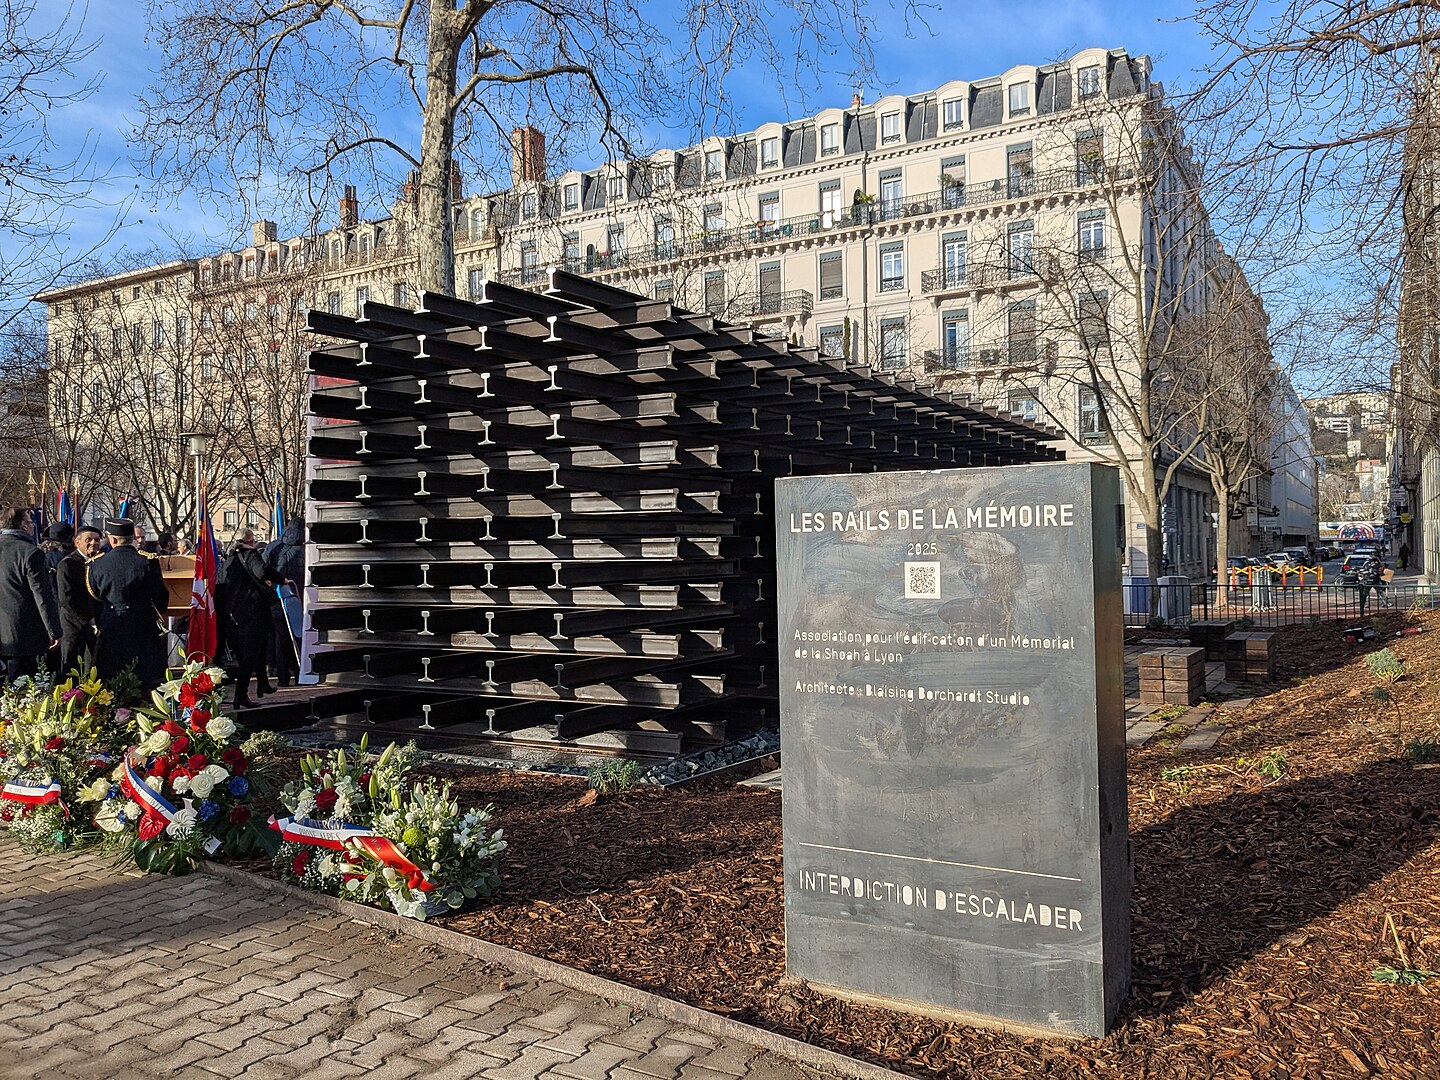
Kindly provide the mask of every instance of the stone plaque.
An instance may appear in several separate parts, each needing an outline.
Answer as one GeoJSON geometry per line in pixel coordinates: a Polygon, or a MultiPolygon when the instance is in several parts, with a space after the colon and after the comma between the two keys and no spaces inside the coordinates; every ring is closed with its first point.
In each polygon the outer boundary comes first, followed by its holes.
{"type": "Polygon", "coordinates": [[[1018,1030],[1101,1036],[1114,1018],[1129,984],[1129,892],[1119,554],[1121,493],[1116,469],[1080,462],[996,468],[791,478],[776,482],[786,927],[788,972],[823,989],[1018,1030]]]}

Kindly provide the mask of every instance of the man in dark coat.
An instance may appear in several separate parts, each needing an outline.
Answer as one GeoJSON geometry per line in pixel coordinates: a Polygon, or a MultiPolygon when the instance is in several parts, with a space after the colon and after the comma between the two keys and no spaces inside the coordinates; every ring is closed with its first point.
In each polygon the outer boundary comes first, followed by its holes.
{"type": "Polygon", "coordinates": [[[59,562],[74,550],[75,546],[73,542],[76,532],[75,528],[67,522],[61,521],[48,526],[42,535],[40,550],[45,554],[48,566],[53,570],[58,566],[59,562]]]}
{"type": "Polygon", "coordinates": [[[31,537],[32,520],[30,510],[24,507],[2,507],[0,511],[0,678],[7,682],[37,673],[39,657],[60,640],[62,628],[53,581],[46,559],[31,537]]]}
{"type": "Polygon", "coordinates": [[[169,601],[158,559],[135,548],[135,526],[129,518],[106,519],[105,528],[111,550],[85,565],[88,593],[100,603],[96,664],[101,680],[109,680],[133,662],[137,676],[145,690],[154,689],[164,678],[166,658],[162,623],[169,601]]]}
{"type": "Polygon", "coordinates": [[[102,606],[89,592],[86,581],[85,564],[100,553],[102,539],[99,529],[85,524],[75,533],[75,548],[56,566],[55,573],[63,632],[60,651],[60,674],[65,675],[74,669],[82,674],[87,674],[96,642],[95,622],[102,606]]]}
{"type": "Polygon", "coordinates": [[[222,635],[234,658],[237,667],[234,703],[237,708],[252,708],[255,704],[248,696],[250,679],[255,677],[258,697],[274,692],[265,675],[265,649],[271,630],[269,599],[277,580],[266,567],[256,546],[253,531],[247,529],[238,535],[218,575],[216,594],[216,607],[222,635]]]}
{"type": "MultiPolygon", "coordinates": [[[[287,523],[280,537],[265,546],[264,560],[271,577],[292,586],[298,596],[303,588],[305,569],[304,522],[297,519],[287,523]]],[[[280,597],[272,590],[270,597],[270,608],[273,632],[274,666],[278,685],[285,688],[298,680],[298,646],[292,634],[280,597]]]]}

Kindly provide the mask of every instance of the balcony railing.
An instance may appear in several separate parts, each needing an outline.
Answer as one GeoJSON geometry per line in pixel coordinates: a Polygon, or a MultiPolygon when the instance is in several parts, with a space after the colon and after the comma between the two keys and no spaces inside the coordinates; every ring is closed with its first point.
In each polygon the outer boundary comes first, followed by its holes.
{"type": "MultiPolygon", "coordinates": [[[[1073,167],[1023,177],[1023,184],[1004,179],[966,184],[947,184],[937,191],[887,198],[781,219],[759,221],[738,227],[710,229],[687,236],[678,235],[662,243],[632,246],[621,252],[598,253],[581,261],[581,273],[595,273],[648,266],[656,263],[775,243],[783,243],[811,236],[956,211],[1040,195],[1097,186],[1090,182],[1081,184],[1073,167]]],[[[1107,179],[1113,181],[1132,178],[1133,172],[1112,172],[1107,179]]]]}
{"type": "Polygon", "coordinates": [[[975,350],[967,346],[944,346],[938,349],[928,349],[923,351],[920,358],[926,371],[949,370],[962,370],[975,366],[975,350]]]}
{"type": "Polygon", "coordinates": [[[783,292],[762,291],[756,297],[741,302],[739,306],[745,317],[762,321],[792,315],[809,315],[813,306],[813,296],[808,290],[795,290],[783,292]]]}

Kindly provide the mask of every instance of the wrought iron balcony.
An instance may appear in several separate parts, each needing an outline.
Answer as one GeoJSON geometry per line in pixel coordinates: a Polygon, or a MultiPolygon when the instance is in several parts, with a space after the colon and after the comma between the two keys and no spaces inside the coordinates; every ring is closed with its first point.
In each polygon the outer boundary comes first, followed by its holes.
{"type": "Polygon", "coordinates": [[[975,352],[967,345],[965,346],[943,346],[938,349],[928,349],[923,351],[920,358],[926,371],[961,370],[975,366],[975,352]]]}
{"type": "Polygon", "coordinates": [[[741,302],[740,307],[745,317],[760,321],[766,321],[787,316],[810,314],[813,306],[813,296],[808,290],[796,290],[783,292],[762,290],[758,295],[741,302]]]}
{"type": "MultiPolygon", "coordinates": [[[[1025,198],[1099,186],[1099,181],[1079,176],[1073,167],[1008,179],[963,183],[945,183],[941,190],[854,203],[847,206],[779,219],[766,219],[728,228],[712,228],[688,235],[677,234],[658,243],[628,246],[624,251],[599,253],[580,260],[579,273],[595,273],[648,266],[658,263],[771,244],[781,244],[828,233],[868,227],[915,218],[955,212],[1025,198]]],[[[1132,179],[1133,170],[1110,170],[1104,181],[1110,183],[1132,179]]]]}

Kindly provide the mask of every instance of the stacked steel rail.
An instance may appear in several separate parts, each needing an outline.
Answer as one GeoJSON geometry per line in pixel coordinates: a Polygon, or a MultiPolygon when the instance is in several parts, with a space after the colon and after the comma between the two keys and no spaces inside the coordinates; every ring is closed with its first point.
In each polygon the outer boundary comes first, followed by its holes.
{"type": "Polygon", "coordinates": [[[784,475],[1007,464],[1056,459],[1055,433],[986,411],[972,402],[580,277],[551,270],[548,289],[537,293],[489,283],[474,303],[425,293],[415,311],[368,302],[357,320],[312,311],[308,328],[336,342],[313,352],[311,527],[316,672],[367,692],[365,716],[376,723],[416,718],[423,729],[453,727],[496,738],[516,733],[565,740],[604,730],[638,743],[722,736],[727,718],[772,716],[776,708],[772,480],[784,475]]]}

